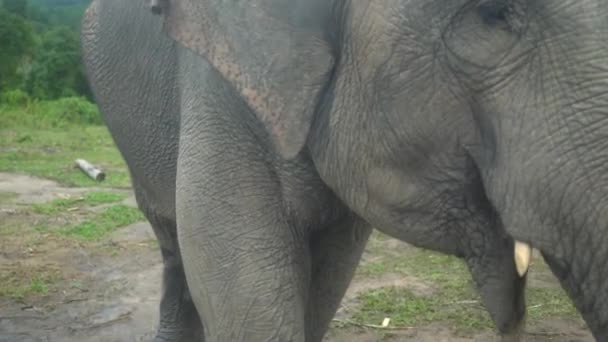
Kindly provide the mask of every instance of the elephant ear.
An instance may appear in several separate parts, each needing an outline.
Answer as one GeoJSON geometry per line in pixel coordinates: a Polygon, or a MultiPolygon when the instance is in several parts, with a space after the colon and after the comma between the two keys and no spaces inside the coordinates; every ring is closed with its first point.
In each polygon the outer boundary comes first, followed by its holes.
{"type": "Polygon", "coordinates": [[[331,10],[328,0],[169,0],[163,9],[166,30],[171,37],[189,49],[204,57],[235,87],[265,126],[278,152],[285,158],[291,158],[299,153],[306,141],[320,94],[328,80],[334,62],[326,36],[331,10]]]}

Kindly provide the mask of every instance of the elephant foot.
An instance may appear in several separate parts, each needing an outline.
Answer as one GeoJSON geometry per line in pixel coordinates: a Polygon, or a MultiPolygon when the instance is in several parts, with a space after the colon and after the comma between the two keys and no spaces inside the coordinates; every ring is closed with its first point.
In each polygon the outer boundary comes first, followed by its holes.
{"type": "Polygon", "coordinates": [[[499,341],[502,342],[522,342],[526,340],[524,336],[525,333],[526,321],[525,319],[522,319],[520,323],[510,331],[507,333],[502,334],[499,341]]]}
{"type": "Polygon", "coordinates": [[[168,329],[161,329],[156,335],[151,342],[204,342],[204,335],[200,332],[186,332],[182,330],[177,331],[168,329]]]}
{"type": "Polygon", "coordinates": [[[192,302],[186,300],[186,303],[182,303],[183,315],[180,320],[170,322],[162,321],[152,342],[203,342],[205,341],[203,328],[198,315],[193,309],[194,309],[192,302]]]}

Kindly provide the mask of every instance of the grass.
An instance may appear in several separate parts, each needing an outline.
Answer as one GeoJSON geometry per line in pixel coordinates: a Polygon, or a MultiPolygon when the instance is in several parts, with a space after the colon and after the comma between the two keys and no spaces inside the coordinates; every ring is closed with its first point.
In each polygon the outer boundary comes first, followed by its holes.
{"type": "MultiPolygon", "coordinates": [[[[409,289],[404,287],[384,287],[363,292],[357,297],[359,305],[352,319],[359,323],[380,324],[385,317],[390,317],[393,326],[413,326],[435,322],[445,322],[458,331],[469,332],[484,329],[494,329],[493,323],[483,306],[471,280],[470,275],[463,261],[457,258],[415,248],[404,246],[397,251],[387,249],[384,245],[384,237],[378,237],[375,232],[370,242],[369,247],[376,260],[361,266],[358,271],[358,277],[378,278],[387,272],[413,276],[425,283],[431,284],[436,290],[427,295],[415,294],[409,289]]],[[[580,319],[579,315],[569,299],[561,288],[537,288],[529,285],[527,291],[528,321],[533,323],[549,318],[580,319]]],[[[533,266],[530,273],[549,271],[542,261],[537,260],[533,266]]]]}
{"type": "Polygon", "coordinates": [[[4,126],[23,126],[39,128],[59,128],[74,125],[101,125],[102,121],[97,107],[82,97],[66,97],[54,100],[42,100],[32,99],[22,92],[14,91],[10,93],[0,93],[0,112],[4,126]]]}
{"type": "Polygon", "coordinates": [[[73,186],[130,187],[130,179],[126,166],[107,129],[101,122],[99,113],[94,105],[81,98],[67,98],[51,101],[37,101],[28,99],[23,94],[16,97],[25,97],[11,105],[0,103],[0,116],[2,123],[0,127],[0,171],[24,173],[55,180],[64,185],[73,186]],[[106,180],[102,182],[95,182],[74,166],[74,161],[78,158],[85,159],[106,171],[106,180]]]}
{"type": "MultiPolygon", "coordinates": [[[[7,297],[17,301],[21,301],[28,297],[47,294],[60,279],[59,273],[55,271],[51,271],[37,268],[35,272],[25,272],[17,271],[20,269],[14,268],[13,271],[7,272],[0,272],[0,298],[7,297]]],[[[28,268],[23,268],[20,270],[25,270],[28,268]]]]}
{"type": "Polygon", "coordinates": [[[89,249],[99,248],[97,243],[86,244],[86,242],[96,242],[119,228],[144,219],[139,209],[115,203],[125,198],[125,194],[107,191],[86,192],[80,197],[56,200],[42,204],[37,204],[29,208],[24,208],[0,223],[0,250],[9,257],[5,263],[0,263],[0,297],[23,302],[61,290],[62,279],[71,279],[63,274],[61,263],[47,262],[44,256],[60,248],[71,248],[77,245],[89,249]],[[86,210],[74,215],[70,209],[75,206],[89,208],[106,204],[112,204],[100,210],[86,210]],[[29,251],[36,256],[30,259],[29,251]]]}
{"type": "Polygon", "coordinates": [[[13,192],[4,192],[0,191],[0,204],[4,204],[13,202],[18,196],[18,194],[13,192]]]}
{"type": "Polygon", "coordinates": [[[122,227],[144,220],[144,216],[138,209],[123,205],[114,205],[80,223],[62,228],[60,232],[65,235],[85,240],[96,240],[114,231],[118,228],[122,227]]]}
{"type": "Polygon", "coordinates": [[[65,211],[71,208],[85,205],[92,206],[116,202],[123,200],[127,196],[124,194],[115,192],[99,191],[91,192],[86,193],[81,197],[76,197],[64,199],[59,199],[49,202],[40,204],[36,204],[32,206],[35,213],[50,215],[65,211]]]}
{"type": "Polygon", "coordinates": [[[355,320],[363,322],[382,322],[384,317],[390,317],[392,322],[396,326],[414,326],[436,322],[448,322],[460,330],[477,330],[485,328],[492,329],[492,324],[488,317],[480,309],[469,309],[470,304],[465,305],[449,300],[457,299],[459,293],[454,291],[436,296],[417,296],[407,289],[392,287],[370,290],[359,297],[363,304],[358,312],[354,315],[355,320]]]}
{"type": "Polygon", "coordinates": [[[527,302],[528,308],[528,314],[531,320],[539,321],[547,317],[576,318],[579,318],[580,316],[573,304],[561,288],[539,288],[529,287],[527,291],[528,298],[527,302]]]}
{"type": "MultiPolygon", "coordinates": [[[[0,172],[11,172],[31,175],[54,180],[65,186],[106,188],[99,191],[86,192],[81,195],[28,206],[19,206],[19,210],[9,215],[0,217],[0,250],[4,258],[0,264],[0,297],[20,301],[29,301],[34,298],[68,290],[61,287],[65,280],[78,281],[63,265],[64,261],[55,258],[65,252],[60,250],[73,248],[98,249],[103,243],[102,238],[119,228],[144,219],[140,210],[117,203],[126,198],[126,193],[117,191],[113,188],[130,188],[130,179],[127,168],[106,127],[102,125],[95,107],[81,99],[70,98],[53,101],[25,101],[18,107],[0,103],[0,172]],[[83,158],[107,171],[105,182],[96,182],[73,166],[76,158],[83,158]]],[[[0,205],[13,204],[18,194],[10,192],[0,192],[0,205]]]]}
{"type": "Polygon", "coordinates": [[[130,184],[130,178],[124,162],[105,126],[71,126],[63,128],[41,129],[25,127],[0,128],[0,171],[24,173],[54,180],[68,186],[85,186],[118,187],[128,188],[130,184]],[[97,182],[91,179],[73,165],[76,158],[83,158],[106,171],[106,179],[102,182],[97,182]]]}
{"type": "Polygon", "coordinates": [[[144,219],[142,213],[136,208],[116,203],[125,198],[125,193],[107,191],[86,192],[80,197],[55,200],[47,203],[34,205],[29,208],[23,208],[0,222],[0,250],[8,256],[7,262],[0,263],[0,297],[22,302],[30,302],[42,296],[54,294],[63,289],[63,280],[71,277],[63,274],[62,261],[47,261],[46,256],[59,248],[72,248],[78,245],[82,248],[98,250],[99,245],[98,241],[119,228],[144,219]],[[89,208],[109,204],[108,208],[103,206],[95,210],[84,210],[74,214],[70,209],[76,206],[80,208],[89,208]],[[34,253],[31,259],[29,253],[34,253]]]}
{"type": "Polygon", "coordinates": [[[97,205],[109,203],[116,202],[120,201],[126,198],[126,195],[121,193],[111,192],[98,191],[94,192],[90,192],[85,194],[84,199],[85,203],[92,205],[97,205]]]}
{"type": "Polygon", "coordinates": [[[403,248],[398,255],[383,255],[380,247],[381,242],[376,241],[371,243],[374,255],[382,255],[379,261],[373,262],[362,266],[359,273],[368,277],[377,277],[388,272],[397,273],[415,277],[438,288],[427,296],[415,294],[407,288],[391,287],[380,288],[364,292],[358,298],[362,305],[352,318],[361,323],[368,322],[382,322],[383,317],[390,317],[394,326],[411,326],[440,321],[448,323],[459,330],[476,330],[486,328],[492,328],[492,323],[487,313],[478,305],[470,305],[479,299],[474,289],[466,267],[461,260],[436,253],[414,248],[403,248]]]}

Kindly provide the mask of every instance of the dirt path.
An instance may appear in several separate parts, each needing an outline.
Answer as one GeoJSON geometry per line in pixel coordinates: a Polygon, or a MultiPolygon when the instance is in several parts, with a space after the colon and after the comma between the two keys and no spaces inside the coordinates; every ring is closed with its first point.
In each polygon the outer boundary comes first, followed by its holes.
{"type": "MultiPolygon", "coordinates": [[[[59,341],[107,342],[114,341],[145,341],[152,336],[157,318],[157,307],[160,288],[161,261],[157,249],[149,245],[154,238],[151,228],[145,221],[122,228],[111,234],[100,247],[90,250],[76,244],[67,247],[60,241],[47,241],[44,245],[29,247],[39,250],[25,255],[27,261],[20,264],[16,258],[25,256],[18,250],[6,254],[6,248],[0,249],[0,272],[11,272],[11,267],[27,265],[28,267],[43,266],[55,267],[64,266],[71,277],[61,279],[55,291],[44,296],[35,296],[19,301],[0,297],[0,342],[59,341]],[[107,246],[113,247],[109,256],[102,248],[107,246]]],[[[15,209],[27,204],[47,202],[54,199],[77,195],[100,189],[90,188],[64,188],[51,181],[24,176],[0,173],[0,193],[12,194],[10,202],[1,203],[0,220],[16,215],[15,209]]],[[[134,200],[131,194],[123,203],[135,206],[134,200]]]]}
{"type": "MultiPolygon", "coordinates": [[[[0,173],[0,231],[5,235],[0,234],[0,281],[20,272],[36,280],[34,272],[59,274],[48,290],[18,298],[0,295],[0,342],[51,341],[115,342],[148,341],[152,336],[157,319],[157,310],[160,288],[161,261],[148,223],[140,222],[119,229],[97,243],[82,243],[48,234],[36,233],[32,228],[23,228],[22,234],[13,228],[20,222],[36,223],[35,218],[21,210],[35,203],[43,203],[59,198],[79,195],[97,189],[89,188],[64,188],[51,181],[20,175],[0,173]]],[[[426,324],[402,330],[384,330],[367,328],[351,324],[353,311],[357,310],[359,294],[378,288],[391,287],[406,288],[416,295],[431,295],[437,290],[435,285],[412,276],[388,271],[374,277],[359,274],[351,286],[326,341],[348,342],[403,341],[491,341],[496,338],[489,328],[463,334],[441,323],[426,324]]],[[[529,330],[527,341],[594,341],[580,321],[551,319],[533,325],[529,330]]],[[[383,248],[401,250],[405,244],[392,240],[381,241],[383,248]]],[[[378,258],[370,248],[364,257],[364,263],[371,263],[378,258]]],[[[132,194],[121,202],[134,207],[132,194]]],[[[552,279],[539,278],[538,281],[552,283],[552,279]]]]}

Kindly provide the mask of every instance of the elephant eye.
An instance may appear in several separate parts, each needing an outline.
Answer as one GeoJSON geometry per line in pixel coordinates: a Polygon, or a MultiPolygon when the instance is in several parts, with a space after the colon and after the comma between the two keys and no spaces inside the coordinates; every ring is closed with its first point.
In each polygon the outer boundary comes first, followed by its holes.
{"type": "Polygon", "coordinates": [[[510,12],[509,0],[483,0],[477,5],[477,10],[479,15],[485,24],[489,26],[493,26],[504,25],[508,23],[510,12]]]}
{"type": "Polygon", "coordinates": [[[501,63],[503,57],[515,48],[521,40],[522,35],[525,31],[527,21],[525,4],[527,0],[473,0],[462,7],[451,19],[450,25],[448,25],[444,35],[444,41],[451,56],[457,57],[453,60],[459,60],[462,65],[474,66],[484,69],[492,68],[501,63]]]}

